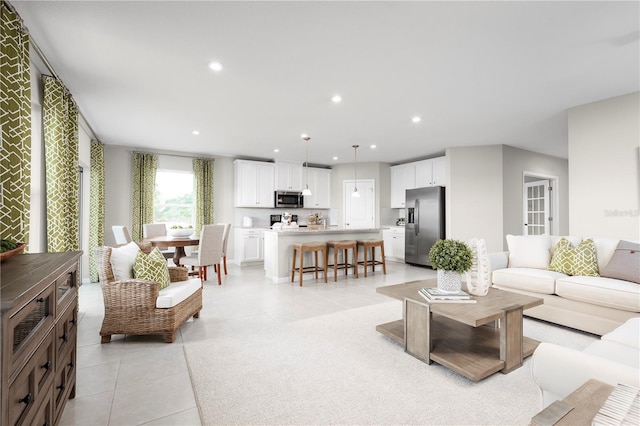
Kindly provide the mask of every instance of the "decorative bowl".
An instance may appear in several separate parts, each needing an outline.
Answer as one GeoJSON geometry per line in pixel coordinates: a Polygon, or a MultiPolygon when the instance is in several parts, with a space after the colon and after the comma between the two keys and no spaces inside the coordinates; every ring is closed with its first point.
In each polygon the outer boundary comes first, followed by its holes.
{"type": "Polygon", "coordinates": [[[26,246],[26,243],[19,243],[17,247],[15,249],[7,251],[0,253],[0,261],[3,261],[17,254],[23,253],[22,252],[26,246]]]}
{"type": "Polygon", "coordinates": [[[177,229],[168,229],[167,231],[167,235],[173,237],[187,237],[193,234],[195,229],[191,228],[179,228],[177,229]]]}

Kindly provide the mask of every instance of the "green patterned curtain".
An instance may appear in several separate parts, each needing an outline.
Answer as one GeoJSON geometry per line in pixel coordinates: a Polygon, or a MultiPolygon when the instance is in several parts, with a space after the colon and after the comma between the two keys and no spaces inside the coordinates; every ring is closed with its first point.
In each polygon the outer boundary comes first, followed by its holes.
{"type": "Polygon", "coordinates": [[[78,109],[71,95],[66,89],[60,80],[52,77],[44,76],[44,98],[43,107],[47,208],[47,240],[49,252],[61,252],[79,249],[79,172],[78,149],[78,109]]]}
{"type": "Polygon", "coordinates": [[[154,217],[154,201],[155,185],[157,166],[157,156],[152,154],[134,153],[133,181],[133,197],[132,236],[132,240],[139,241],[143,238],[143,224],[148,223],[153,223],[154,217]]]}
{"type": "Polygon", "coordinates": [[[98,282],[98,272],[95,257],[94,249],[104,245],[105,205],[104,176],[104,148],[103,144],[97,141],[91,141],[90,178],[90,205],[89,256],[89,272],[91,282],[98,282]]]}
{"type": "Polygon", "coordinates": [[[195,229],[196,235],[199,235],[201,229],[204,224],[214,224],[214,218],[213,190],[214,176],[214,160],[197,159],[193,159],[193,168],[195,184],[195,194],[196,198],[195,203],[195,229]]]}
{"type": "Polygon", "coordinates": [[[19,16],[10,10],[6,2],[0,3],[0,98],[1,133],[0,164],[0,238],[20,242],[28,242],[29,238],[30,188],[31,182],[31,90],[29,44],[29,36],[19,16]]]}

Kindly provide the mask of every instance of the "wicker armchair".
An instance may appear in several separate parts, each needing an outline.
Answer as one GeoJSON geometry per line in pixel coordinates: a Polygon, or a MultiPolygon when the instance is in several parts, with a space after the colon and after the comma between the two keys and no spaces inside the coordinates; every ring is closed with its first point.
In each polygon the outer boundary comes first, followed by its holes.
{"type": "MultiPolygon", "coordinates": [[[[156,302],[159,292],[159,284],[151,281],[134,279],[115,281],[110,262],[111,252],[111,247],[98,247],[95,251],[100,282],[103,294],[105,309],[105,315],[100,332],[101,338],[101,343],[109,343],[113,334],[128,334],[137,335],[164,334],[166,343],[172,343],[179,327],[192,316],[198,319],[202,304],[202,291],[201,287],[183,301],[170,308],[156,308],[156,302]]],[[[188,273],[185,267],[169,267],[170,278],[171,282],[183,281],[188,279],[188,273]]],[[[137,243],[145,253],[151,252],[151,245],[147,243],[137,243]]]]}

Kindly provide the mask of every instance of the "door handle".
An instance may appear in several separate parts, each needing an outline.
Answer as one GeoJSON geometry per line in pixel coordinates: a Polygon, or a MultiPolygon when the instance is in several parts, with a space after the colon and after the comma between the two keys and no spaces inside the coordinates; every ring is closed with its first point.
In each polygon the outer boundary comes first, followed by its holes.
{"type": "Polygon", "coordinates": [[[419,227],[420,207],[420,203],[418,199],[415,201],[414,220],[414,229],[415,235],[419,235],[419,227]]]}

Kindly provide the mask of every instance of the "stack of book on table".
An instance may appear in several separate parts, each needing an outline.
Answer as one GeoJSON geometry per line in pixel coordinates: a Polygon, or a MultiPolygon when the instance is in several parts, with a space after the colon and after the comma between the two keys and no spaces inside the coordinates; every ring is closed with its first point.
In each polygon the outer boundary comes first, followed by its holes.
{"type": "Polygon", "coordinates": [[[423,298],[432,303],[474,303],[478,302],[474,299],[467,293],[463,291],[453,292],[446,292],[442,291],[437,288],[432,288],[422,287],[418,292],[423,298]]]}

